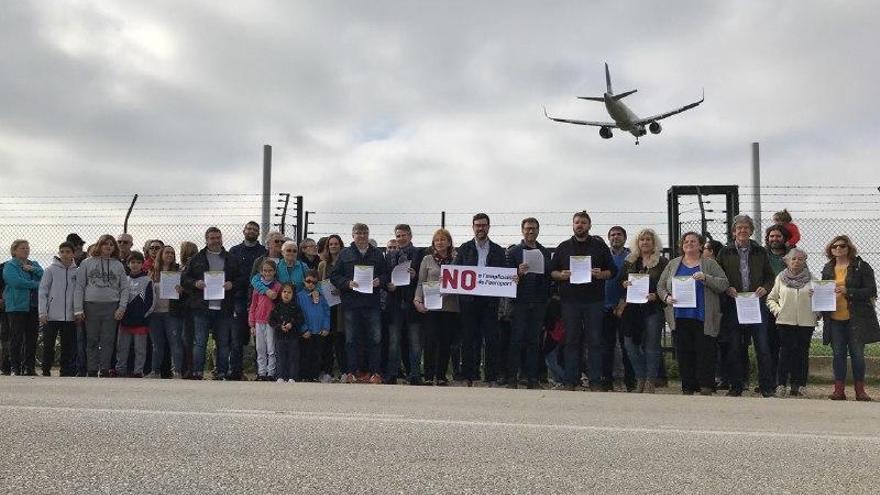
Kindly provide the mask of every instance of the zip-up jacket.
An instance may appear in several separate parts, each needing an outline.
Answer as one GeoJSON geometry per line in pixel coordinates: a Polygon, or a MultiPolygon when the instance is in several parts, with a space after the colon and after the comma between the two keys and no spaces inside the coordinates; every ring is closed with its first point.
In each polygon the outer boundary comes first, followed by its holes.
{"type": "Polygon", "coordinates": [[[280,299],[281,285],[277,280],[267,284],[260,279],[260,283],[267,289],[259,293],[256,289],[252,293],[248,313],[248,322],[250,327],[254,327],[258,323],[268,323],[269,316],[274,306],[275,302],[264,293],[271,289],[280,299]]]}
{"type": "Polygon", "coordinates": [[[331,325],[330,314],[330,308],[326,300],[320,291],[315,291],[320,295],[318,303],[314,303],[311,293],[305,290],[301,290],[297,295],[298,301],[304,315],[304,321],[301,327],[302,334],[308,332],[313,334],[317,334],[324,330],[329,330],[331,325]]]}
{"type": "Polygon", "coordinates": [[[57,256],[45,271],[39,287],[38,298],[39,316],[47,316],[49,321],[63,321],[67,322],[74,321],[74,295],[76,284],[77,267],[75,263],[65,266],[59,258],[57,256]]]}
{"type": "Polygon", "coordinates": [[[151,278],[144,272],[126,278],[130,286],[128,303],[121,325],[127,327],[146,327],[149,323],[149,315],[153,312],[154,294],[151,278]]]}
{"type": "Polygon", "coordinates": [[[6,285],[4,292],[5,312],[29,312],[31,308],[36,306],[36,295],[43,273],[42,267],[35,261],[27,260],[33,268],[31,272],[23,271],[21,262],[16,258],[12,258],[5,263],[3,269],[3,278],[6,285]]]}
{"type": "Polygon", "coordinates": [[[279,300],[272,310],[269,316],[269,324],[275,331],[275,338],[279,340],[287,340],[299,338],[304,319],[303,312],[298,303],[295,296],[289,303],[279,300]],[[288,332],[284,332],[281,328],[286,323],[291,323],[292,327],[288,332]]]}
{"type": "Polygon", "coordinates": [[[358,292],[350,288],[349,283],[353,280],[355,265],[366,265],[373,266],[373,279],[378,278],[382,284],[386,284],[389,278],[385,258],[376,247],[369,245],[365,253],[362,255],[356,244],[352,243],[349,247],[342,250],[331,274],[331,283],[340,291],[343,309],[370,308],[380,308],[380,288],[374,287],[371,294],[358,292]]]}
{"type": "Polygon", "coordinates": [[[408,260],[411,260],[411,268],[416,272],[416,278],[410,278],[410,284],[406,286],[396,287],[394,291],[388,292],[386,305],[393,310],[406,310],[415,309],[412,303],[418,280],[418,275],[421,261],[424,256],[424,249],[415,247],[411,244],[404,248],[396,250],[387,257],[389,278],[393,269],[399,264],[408,260]]]}

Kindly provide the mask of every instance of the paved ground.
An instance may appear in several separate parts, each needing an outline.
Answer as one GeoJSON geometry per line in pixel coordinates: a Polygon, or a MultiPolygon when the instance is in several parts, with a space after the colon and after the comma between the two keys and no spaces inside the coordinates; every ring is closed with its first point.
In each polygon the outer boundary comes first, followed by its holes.
{"type": "Polygon", "coordinates": [[[426,387],[40,378],[0,378],[0,493],[324,493],[640,493],[877,493],[880,485],[880,404],[813,400],[742,398],[426,387]]]}

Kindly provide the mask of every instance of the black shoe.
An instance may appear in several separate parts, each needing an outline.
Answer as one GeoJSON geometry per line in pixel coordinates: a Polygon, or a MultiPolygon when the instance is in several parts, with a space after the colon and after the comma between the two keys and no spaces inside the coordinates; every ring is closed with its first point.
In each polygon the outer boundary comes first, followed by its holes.
{"type": "Polygon", "coordinates": [[[743,392],[742,390],[730,389],[726,394],[726,396],[731,397],[741,397],[743,392]]]}
{"type": "Polygon", "coordinates": [[[577,387],[576,385],[566,385],[565,388],[565,390],[570,391],[576,391],[577,387]]]}
{"type": "Polygon", "coordinates": [[[508,383],[506,387],[509,389],[518,389],[518,383],[516,382],[510,382],[512,383],[508,383]]]}
{"type": "Polygon", "coordinates": [[[444,386],[442,387],[448,386],[448,380],[444,379],[437,379],[435,383],[436,386],[444,386]]]}
{"type": "Polygon", "coordinates": [[[700,395],[706,396],[710,396],[713,395],[714,391],[711,387],[701,387],[700,391],[700,395]]]}
{"type": "Polygon", "coordinates": [[[526,384],[527,389],[531,390],[538,389],[540,388],[540,384],[539,386],[538,382],[527,382],[527,386],[526,384]]]}
{"type": "Polygon", "coordinates": [[[755,388],[754,386],[753,392],[757,394],[758,393],[762,393],[760,386],[756,386],[755,388]]]}
{"type": "Polygon", "coordinates": [[[776,395],[775,391],[762,391],[761,394],[763,398],[772,398],[776,397],[776,395]]]}
{"type": "Polygon", "coordinates": [[[466,380],[466,386],[469,387],[473,387],[473,380],[466,380]]]}
{"type": "Polygon", "coordinates": [[[611,383],[607,382],[603,382],[601,385],[601,390],[605,392],[613,392],[614,390],[613,382],[611,383]]]}
{"type": "Polygon", "coordinates": [[[50,377],[51,375],[51,371],[46,369],[43,369],[42,372],[42,376],[45,377],[50,377]]]}
{"type": "Polygon", "coordinates": [[[792,386],[788,395],[794,397],[798,397],[803,395],[800,391],[800,387],[798,386],[792,386]]]}
{"type": "Polygon", "coordinates": [[[24,376],[37,376],[37,374],[35,370],[33,369],[26,369],[28,370],[24,370],[22,374],[24,376]]]}

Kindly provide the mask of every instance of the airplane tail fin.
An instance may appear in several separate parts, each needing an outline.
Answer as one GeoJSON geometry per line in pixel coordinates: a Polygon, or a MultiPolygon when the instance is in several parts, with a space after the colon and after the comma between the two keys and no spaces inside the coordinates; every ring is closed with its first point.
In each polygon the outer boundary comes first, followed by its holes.
{"type": "Polygon", "coordinates": [[[606,61],[605,65],[606,85],[608,94],[613,94],[613,92],[610,75],[609,68],[607,63],[606,61]]]}
{"type": "Polygon", "coordinates": [[[627,91],[623,93],[616,95],[612,96],[614,100],[617,101],[638,91],[639,90],[635,89],[633,90],[627,91]]]}

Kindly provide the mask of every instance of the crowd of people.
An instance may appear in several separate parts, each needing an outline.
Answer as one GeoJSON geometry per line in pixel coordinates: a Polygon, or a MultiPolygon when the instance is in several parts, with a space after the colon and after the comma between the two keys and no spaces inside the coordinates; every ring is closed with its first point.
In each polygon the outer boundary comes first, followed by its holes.
{"type": "Polygon", "coordinates": [[[208,376],[218,380],[244,380],[244,350],[252,341],[256,349],[256,380],[289,383],[300,381],[385,384],[406,380],[411,385],[473,385],[611,391],[622,367],[622,390],[652,394],[667,376],[661,343],[666,325],[671,329],[683,394],[751,394],[749,346],[754,343],[758,379],[754,392],[764,397],[802,395],[807,382],[810,344],[820,318],[824,344],[833,346],[834,400],[846,399],[847,357],[851,363],[856,400],[871,400],[865,389],[865,344],[880,341],[880,331],[874,307],[876,285],[873,271],[847,235],[834,236],[825,248],[826,263],[819,272],[809,271],[807,254],[796,246],[801,235],[785,210],[764,233],[764,246],[752,240],[756,225],[747,215],[736,216],[728,246],[689,231],[680,237],[678,258],[665,258],[661,238],[651,229],[641,229],[630,240],[624,227],[612,227],[605,238],[591,234],[591,217],[583,210],[572,215],[573,236],[551,251],[538,242],[540,222],[531,216],[521,221],[522,241],[505,249],[490,239],[490,217],[482,212],[472,216],[473,237],[456,248],[449,230],[438,229],[425,249],[413,246],[410,226],[400,223],[383,251],[371,239],[368,225],[355,223],[348,247],[339,235],[297,243],[274,231],[260,244],[260,225],[251,221],[243,227],[244,241],[226,250],[220,229],[207,228],[202,249],[186,241],[178,249],[152,238],[137,252],[130,234],[103,235],[89,246],[74,232],[60,245],[54,261],[45,269],[31,258],[28,240],[13,241],[9,260],[2,264],[0,367],[5,375],[37,375],[37,336],[42,332],[41,375],[50,376],[57,361],[60,376],[179,378],[204,379],[210,335],[214,338],[214,359],[208,376]],[[516,268],[516,298],[505,298],[443,293],[438,309],[428,309],[425,287],[440,281],[442,265],[516,268]],[[815,280],[834,280],[837,310],[816,314],[811,305],[815,280]],[[760,323],[739,323],[735,299],[744,292],[760,298],[760,323]],[[697,303],[678,306],[673,281],[693,278],[697,303]],[[590,282],[572,280],[572,257],[591,257],[590,282]],[[626,296],[638,278],[649,280],[644,302],[626,296]],[[392,283],[392,270],[408,265],[409,283],[392,283]],[[542,258],[544,270],[530,269],[528,261],[542,258]],[[56,339],[61,343],[56,362],[56,339]]]}

